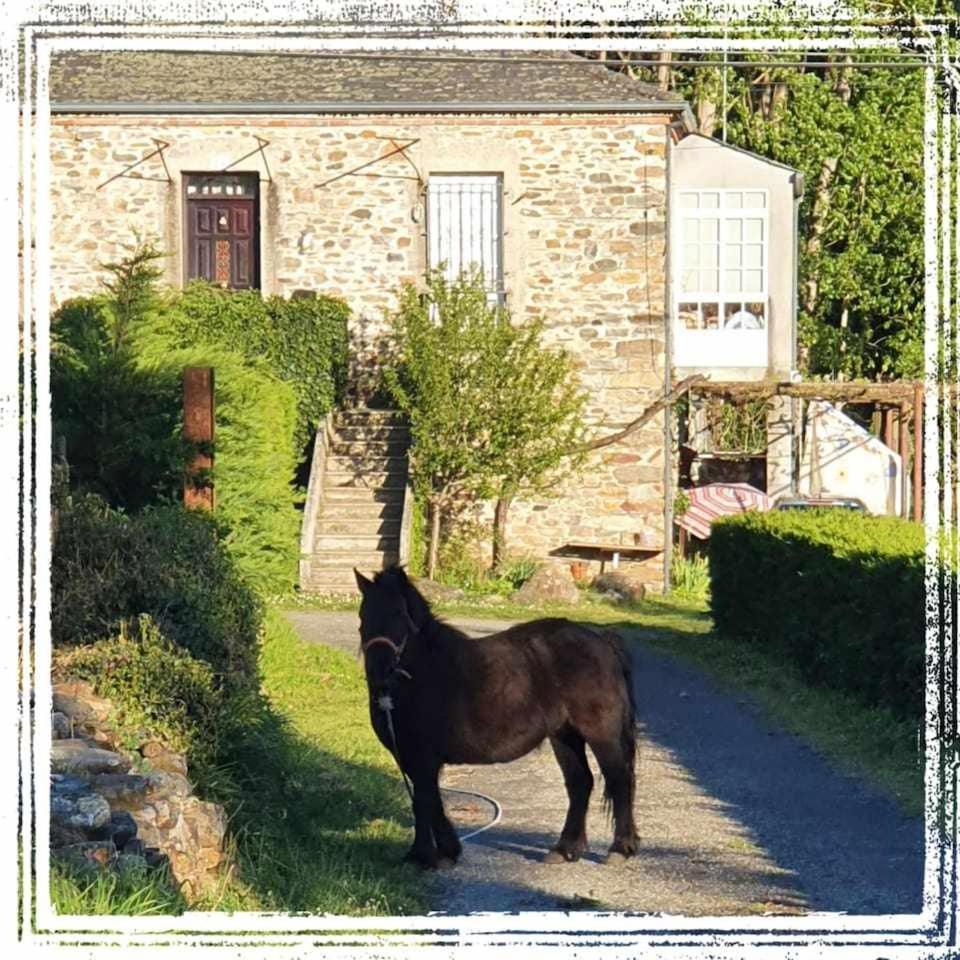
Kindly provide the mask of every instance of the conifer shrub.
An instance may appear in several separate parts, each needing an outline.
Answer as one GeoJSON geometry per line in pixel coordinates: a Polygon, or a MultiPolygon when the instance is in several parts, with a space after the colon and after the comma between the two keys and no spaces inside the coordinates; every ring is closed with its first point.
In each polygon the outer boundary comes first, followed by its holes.
{"type": "Polygon", "coordinates": [[[728,637],[762,647],[797,664],[808,681],[852,693],[869,705],[885,705],[902,717],[921,718],[924,700],[924,531],[922,525],[895,518],[869,516],[841,510],[752,512],[716,521],[711,530],[709,557],[711,608],[717,630],[728,637]]]}

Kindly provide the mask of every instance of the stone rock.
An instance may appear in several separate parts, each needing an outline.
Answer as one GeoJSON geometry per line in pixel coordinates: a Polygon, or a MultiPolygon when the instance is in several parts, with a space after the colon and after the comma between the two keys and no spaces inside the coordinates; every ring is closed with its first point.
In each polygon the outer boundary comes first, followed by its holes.
{"type": "Polygon", "coordinates": [[[602,594],[608,595],[620,602],[635,602],[643,600],[646,594],[646,588],[644,584],[621,572],[613,571],[604,573],[595,578],[592,584],[592,589],[602,594]]]}
{"type": "Polygon", "coordinates": [[[72,724],[69,717],[65,714],[59,711],[54,711],[51,718],[52,726],[52,734],[54,739],[60,739],[71,738],[73,733],[72,724]]]}
{"type": "Polygon", "coordinates": [[[445,585],[425,578],[411,578],[414,585],[428,602],[439,602],[463,599],[465,594],[461,588],[445,585]]]}
{"type": "Polygon", "coordinates": [[[145,856],[147,848],[143,840],[137,837],[126,840],[123,850],[124,855],[141,857],[145,856]]]}
{"type": "Polygon", "coordinates": [[[76,796],[86,793],[90,791],[90,785],[88,781],[80,777],[64,774],[51,774],[51,792],[55,795],[67,797],[76,796]]]}
{"type": "Polygon", "coordinates": [[[108,829],[111,834],[110,838],[118,849],[125,851],[129,842],[135,838],[137,833],[137,824],[129,812],[123,811],[111,813],[108,829]]]}
{"type": "Polygon", "coordinates": [[[99,829],[111,821],[111,811],[108,802],[97,794],[91,792],[85,795],[71,797],[54,794],[51,798],[51,819],[64,827],[92,832],[99,829]]]}
{"type": "Polygon", "coordinates": [[[75,723],[101,723],[111,714],[111,703],[95,694],[91,685],[83,681],[68,681],[54,684],[52,688],[53,700],[53,709],[63,714],[75,723]]]}
{"type": "Polygon", "coordinates": [[[163,770],[155,770],[147,774],[145,778],[147,785],[147,793],[152,798],[185,797],[190,794],[192,788],[186,777],[180,774],[163,770]]]}
{"type": "Polygon", "coordinates": [[[187,764],[185,759],[181,754],[173,752],[155,741],[151,741],[141,746],[141,753],[150,763],[151,767],[157,770],[164,771],[186,777],[187,773],[187,764]]]}
{"type": "Polygon", "coordinates": [[[134,774],[100,774],[93,777],[90,782],[93,789],[109,801],[112,807],[116,810],[124,811],[142,803],[148,792],[149,784],[147,777],[134,774]]]}
{"type": "Polygon", "coordinates": [[[580,593],[575,584],[569,565],[558,563],[549,563],[537,569],[534,573],[510,598],[516,602],[526,604],[536,604],[546,602],[553,602],[569,604],[576,604],[580,602],[580,593]]]}
{"type": "Polygon", "coordinates": [[[89,841],[70,844],[53,851],[52,854],[59,858],[83,864],[95,864],[105,867],[116,860],[117,852],[112,841],[89,841]]]}
{"type": "Polygon", "coordinates": [[[90,775],[102,773],[123,773],[130,769],[130,762],[119,754],[92,746],[84,739],[63,739],[54,741],[51,746],[51,768],[53,772],[80,775],[90,775]]]}

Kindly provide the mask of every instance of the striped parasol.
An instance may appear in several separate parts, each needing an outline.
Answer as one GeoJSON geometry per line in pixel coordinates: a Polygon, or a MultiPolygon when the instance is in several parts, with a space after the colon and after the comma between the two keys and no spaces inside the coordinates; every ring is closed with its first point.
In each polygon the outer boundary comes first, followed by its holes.
{"type": "Polygon", "coordinates": [[[683,528],[700,539],[708,539],[712,522],[719,517],[745,512],[749,510],[768,511],[772,506],[774,501],[764,493],[747,483],[714,483],[685,490],[690,502],[688,509],[675,521],[683,528]]]}

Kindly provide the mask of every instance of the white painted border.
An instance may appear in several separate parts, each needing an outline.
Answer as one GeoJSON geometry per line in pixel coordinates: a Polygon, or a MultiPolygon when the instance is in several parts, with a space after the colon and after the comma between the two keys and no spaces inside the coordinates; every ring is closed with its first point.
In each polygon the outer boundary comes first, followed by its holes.
{"type": "MultiPolygon", "coordinates": [[[[895,943],[937,943],[934,925],[939,909],[939,849],[929,829],[923,915],[915,917],[845,917],[829,914],[799,918],[715,918],[633,917],[597,914],[482,915],[464,918],[329,918],[247,914],[242,915],[190,914],[177,920],[138,918],[56,918],[50,909],[47,887],[46,844],[41,843],[42,866],[38,863],[38,923],[41,927],[117,933],[114,938],[80,937],[88,944],[198,943],[180,932],[236,933],[276,931],[270,941],[299,953],[318,938],[331,945],[344,937],[323,936],[321,931],[358,931],[349,940],[386,945],[386,938],[370,939],[359,931],[410,929],[424,932],[427,941],[438,938],[429,931],[450,930],[453,938],[439,936],[448,946],[508,941],[523,932],[549,931],[521,942],[587,948],[586,942],[570,938],[582,930],[616,942],[604,944],[604,954],[633,953],[638,946],[660,949],[673,945],[675,955],[693,955],[705,948],[719,956],[751,944],[804,943],[814,948],[839,940],[861,944],[853,953],[874,956],[882,943],[884,956],[900,953],[895,943]],[[315,937],[295,936],[314,931],[315,937]]],[[[184,30],[146,23],[115,28],[121,37],[76,36],[84,31],[68,25],[51,23],[38,27],[40,63],[36,139],[41,157],[49,138],[49,106],[46,101],[45,68],[52,48],[112,49],[141,47],[182,49],[192,45],[184,30]]],[[[40,351],[35,373],[39,406],[36,430],[38,457],[32,467],[44,483],[37,497],[36,559],[38,566],[36,622],[45,626],[37,635],[38,676],[49,665],[49,584],[44,572],[49,559],[49,468],[48,365],[45,351],[40,351]]],[[[812,24],[814,36],[775,42],[746,38],[619,38],[616,46],[622,50],[699,49],[863,50],[883,45],[881,38],[837,36],[857,32],[847,24],[812,24]]],[[[43,162],[36,169],[37,277],[35,296],[24,290],[25,332],[35,323],[39,347],[47,343],[49,316],[49,167],[43,162]]],[[[928,362],[935,355],[940,311],[937,268],[937,116],[928,109],[926,134],[927,244],[928,268],[926,305],[928,362]]],[[[282,42],[238,35],[263,28],[240,26],[229,30],[237,36],[204,39],[205,49],[371,49],[366,39],[288,37],[282,42]]],[[[182,17],[240,16],[262,21],[279,16],[303,17],[307,4],[269,4],[241,9],[225,0],[177,4],[167,14],[182,17]]],[[[493,41],[471,35],[488,27],[463,27],[468,36],[399,40],[385,33],[372,46],[378,49],[488,49],[493,41]]],[[[49,757],[49,688],[38,692],[37,764],[41,770],[49,757]]],[[[936,386],[928,375],[925,437],[928,450],[936,450],[939,419],[936,386]]],[[[930,457],[926,467],[929,492],[925,519],[929,535],[938,529],[936,510],[936,458],[930,457]]],[[[550,49],[572,45],[523,36],[519,29],[504,45],[514,49],[550,49]]],[[[117,19],[118,4],[102,3],[86,6],[91,20],[117,19]]],[[[637,19],[641,12],[610,3],[603,8],[604,17],[637,19]]],[[[46,837],[47,824],[46,783],[38,800],[38,837],[46,837]]],[[[599,11],[565,6],[559,12],[570,18],[593,19],[599,11]]],[[[939,609],[928,610],[928,640],[938,638],[939,609]]],[[[23,130],[23,168],[30,173],[31,131],[23,130]]],[[[49,947],[78,937],[32,936],[33,943],[49,947]]],[[[463,4],[461,16],[490,17],[490,8],[463,4]]],[[[577,50],[599,49],[610,45],[607,40],[577,40],[577,50]]],[[[29,238],[30,182],[26,182],[24,231],[29,238]]],[[[934,787],[935,758],[928,755],[927,784],[934,787]]],[[[818,10],[829,17],[833,5],[821,2],[818,10]]],[[[30,267],[29,241],[24,248],[24,268],[30,267]]],[[[227,30],[222,26],[192,32],[208,34],[227,30]]],[[[40,19],[54,19],[59,14],[42,9],[40,19]]],[[[545,14],[530,3],[524,15],[545,14]]],[[[29,750],[29,732],[26,728],[21,750],[29,750]]],[[[29,820],[30,798],[25,796],[23,809],[29,820]]],[[[243,943],[245,938],[234,935],[230,942],[243,943]]],[[[929,665],[935,676],[936,655],[929,665]]],[[[291,25],[284,32],[302,30],[291,25]]],[[[148,8],[146,18],[158,12],[148,8]]]]}

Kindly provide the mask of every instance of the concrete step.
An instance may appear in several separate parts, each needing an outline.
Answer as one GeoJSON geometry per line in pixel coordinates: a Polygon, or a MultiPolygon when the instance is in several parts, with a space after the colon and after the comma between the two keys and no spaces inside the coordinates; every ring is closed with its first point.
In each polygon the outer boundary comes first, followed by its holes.
{"type": "Polygon", "coordinates": [[[378,552],[396,554],[399,550],[399,529],[389,535],[372,534],[368,535],[351,533],[347,534],[339,533],[319,533],[315,536],[314,545],[314,556],[323,556],[329,554],[365,553],[378,552]]]}
{"type": "Polygon", "coordinates": [[[398,456],[379,456],[373,453],[346,456],[336,455],[329,457],[326,462],[325,474],[343,472],[352,472],[364,474],[374,472],[381,472],[389,474],[405,474],[407,466],[406,457],[398,456]]]}
{"type": "Polygon", "coordinates": [[[335,427],[334,435],[334,442],[358,442],[378,440],[392,442],[406,442],[409,438],[409,429],[405,426],[374,424],[350,425],[335,427]]]}
{"type": "Polygon", "coordinates": [[[301,589],[308,593],[358,595],[359,593],[352,568],[348,569],[330,569],[322,570],[312,569],[301,585],[301,589]]]}
{"type": "Polygon", "coordinates": [[[351,506],[374,503],[384,505],[402,507],[404,492],[404,487],[389,487],[385,489],[381,489],[358,486],[327,486],[325,482],[322,494],[323,511],[338,509],[340,503],[351,506]]]}
{"type": "Polygon", "coordinates": [[[346,516],[341,512],[332,512],[328,515],[322,515],[318,518],[316,526],[316,536],[340,535],[351,536],[380,536],[395,537],[399,536],[401,518],[399,509],[394,517],[372,516],[366,517],[346,516]]]}
{"type": "Polygon", "coordinates": [[[350,408],[343,410],[339,410],[334,413],[333,421],[336,426],[376,425],[406,425],[406,420],[403,414],[394,410],[377,410],[366,408],[350,408]]]}
{"type": "Polygon", "coordinates": [[[352,441],[336,440],[331,444],[330,456],[341,457],[364,456],[391,457],[399,457],[405,459],[408,445],[405,441],[383,440],[356,440],[352,441]]]}
{"type": "Polygon", "coordinates": [[[402,491],[405,486],[406,472],[391,472],[373,471],[364,473],[325,471],[323,484],[324,496],[328,496],[336,489],[362,489],[383,491],[394,490],[402,491]]]}
{"type": "Polygon", "coordinates": [[[310,561],[313,570],[326,569],[352,570],[353,566],[378,570],[398,562],[398,553],[395,549],[390,551],[370,550],[349,550],[325,550],[321,552],[315,552],[310,561]]]}

